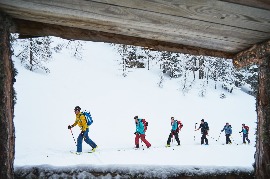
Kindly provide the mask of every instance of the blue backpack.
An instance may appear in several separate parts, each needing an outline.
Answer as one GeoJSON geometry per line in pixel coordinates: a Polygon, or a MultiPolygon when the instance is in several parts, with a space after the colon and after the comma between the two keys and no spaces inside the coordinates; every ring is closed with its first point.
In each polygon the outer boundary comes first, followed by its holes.
{"type": "Polygon", "coordinates": [[[81,113],[85,116],[87,125],[90,126],[93,122],[92,116],[91,115],[89,111],[88,111],[85,110],[81,113]]]}

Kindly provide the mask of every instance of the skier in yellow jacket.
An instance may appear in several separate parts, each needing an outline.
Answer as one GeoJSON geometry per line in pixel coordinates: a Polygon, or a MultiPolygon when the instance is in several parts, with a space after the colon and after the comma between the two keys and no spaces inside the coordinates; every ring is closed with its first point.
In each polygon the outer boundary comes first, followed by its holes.
{"type": "Polygon", "coordinates": [[[80,127],[81,131],[77,139],[77,150],[76,154],[80,155],[82,151],[82,140],[84,139],[85,142],[92,147],[92,152],[94,152],[96,150],[97,146],[89,137],[88,134],[89,130],[85,116],[80,112],[81,108],[78,106],[76,106],[74,110],[74,111],[76,115],[76,119],[74,123],[74,124],[68,126],[68,129],[70,129],[75,126],[78,125],[80,127]]]}

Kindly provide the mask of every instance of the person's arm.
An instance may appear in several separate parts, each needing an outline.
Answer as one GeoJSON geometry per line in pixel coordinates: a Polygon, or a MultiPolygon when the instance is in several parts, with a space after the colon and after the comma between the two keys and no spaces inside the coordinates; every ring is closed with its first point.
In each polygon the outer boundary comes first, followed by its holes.
{"type": "Polygon", "coordinates": [[[239,133],[243,132],[243,127],[242,129],[239,133]]]}
{"type": "Polygon", "coordinates": [[[70,129],[77,125],[78,124],[77,119],[76,119],[74,123],[74,124],[68,126],[68,129],[70,129]]]}
{"type": "Polygon", "coordinates": [[[225,129],[225,125],[221,131],[222,133],[225,129]]]}
{"type": "Polygon", "coordinates": [[[196,131],[200,129],[201,129],[202,125],[201,123],[199,127],[197,128],[199,129],[194,130],[196,131]]]}

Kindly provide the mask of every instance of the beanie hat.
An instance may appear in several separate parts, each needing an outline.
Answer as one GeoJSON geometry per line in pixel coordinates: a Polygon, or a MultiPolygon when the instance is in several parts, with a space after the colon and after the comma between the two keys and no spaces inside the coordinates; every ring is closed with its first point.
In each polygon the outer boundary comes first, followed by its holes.
{"type": "Polygon", "coordinates": [[[74,111],[79,110],[80,112],[81,108],[78,106],[77,105],[74,109],[74,111]]]}

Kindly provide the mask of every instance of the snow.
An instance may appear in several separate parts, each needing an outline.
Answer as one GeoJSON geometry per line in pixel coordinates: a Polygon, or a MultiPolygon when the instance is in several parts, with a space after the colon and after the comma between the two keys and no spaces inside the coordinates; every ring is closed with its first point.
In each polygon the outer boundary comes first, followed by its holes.
{"type": "MultiPolygon", "coordinates": [[[[144,69],[130,69],[127,77],[121,76],[121,67],[118,62],[121,58],[111,46],[104,43],[84,42],[83,60],[77,60],[71,57],[67,50],[60,53],[55,53],[53,61],[47,64],[50,70],[49,74],[30,72],[23,68],[15,56],[12,58],[19,73],[16,79],[15,88],[17,95],[17,102],[15,108],[15,133],[16,137],[15,156],[15,168],[20,168],[24,166],[49,166],[58,167],[85,166],[107,170],[129,170],[134,172],[144,170],[166,174],[182,170],[193,172],[200,172],[193,168],[199,167],[204,172],[231,170],[238,169],[252,171],[254,162],[256,117],[255,106],[255,98],[237,89],[230,94],[219,87],[216,91],[210,82],[205,97],[198,97],[200,82],[189,93],[184,95],[180,90],[181,84],[178,79],[172,79],[166,78],[163,88],[158,87],[159,77],[159,65],[151,64],[150,70],[144,69]],[[66,128],[75,121],[75,115],[73,110],[76,105],[91,111],[94,122],[90,127],[89,136],[99,147],[96,153],[90,154],[86,152],[92,149],[83,141],[83,154],[78,156],[70,153],[71,150],[77,150],[70,131],[66,128]],[[133,117],[137,115],[149,122],[146,138],[153,146],[149,149],[142,145],[140,150],[133,150],[135,126],[133,117]],[[173,143],[171,148],[164,148],[171,128],[170,123],[171,116],[185,124],[179,135],[181,146],[176,147],[176,142],[173,143]],[[194,131],[195,123],[199,123],[202,118],[208,122],[210,128],[209,137],[209,146],[200,145],[200,131],[194,131]],[[227,121],[232,125],[233,132],[232,137],[233,145],[225,145],[225,134],[220,132],[227,121]],[[251,145],[243,145],[240,133],[242,122],[250,127],[249,137],[251,141],[251,145]],[[227,96],[224,100],[219,97],[222,92],[227,96]]],[[[80,132],[77,126],[72,129],[75,140],[80,132]]],[[[54,41],[60,41],[57,37],[54,41]]]]}

